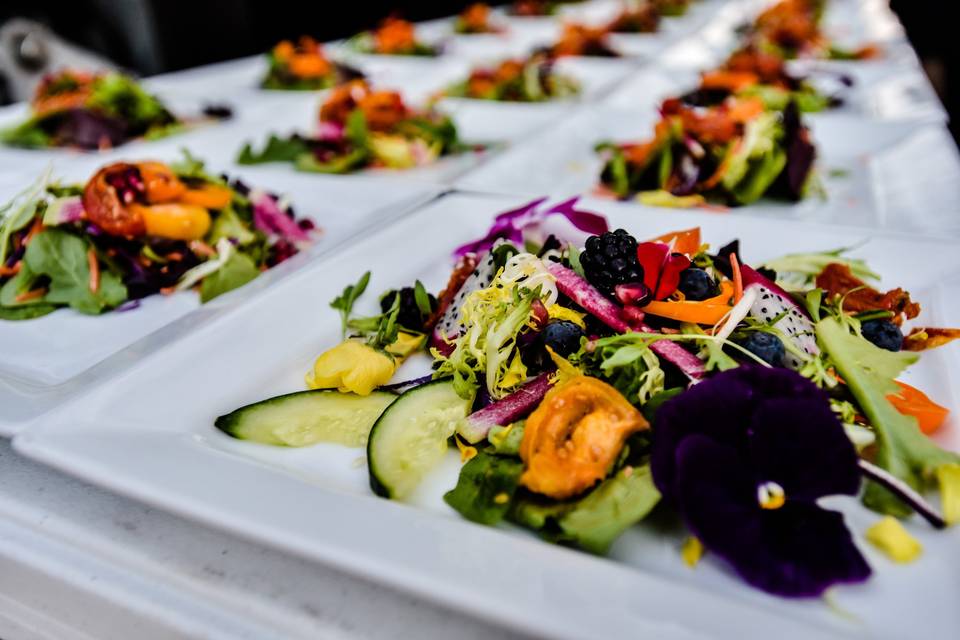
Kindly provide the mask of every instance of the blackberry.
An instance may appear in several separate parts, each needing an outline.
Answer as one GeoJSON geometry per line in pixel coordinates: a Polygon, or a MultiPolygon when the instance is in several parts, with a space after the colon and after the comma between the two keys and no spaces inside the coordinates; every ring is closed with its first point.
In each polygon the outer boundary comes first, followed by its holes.
{"type": "Polygon", "coordinates": [[[606,232],[599,236],[591,236],[586,242],[584,251],[580,254],[580,262],[588,281],[608,297],[613,297],[616,285],[643,282],[644,271],[637,258],[637,241],[622,228],[612,232],[606,232]]]}
{"type": "Polygon", "coordinates": [[[901,350],[903,341],[903,335],[899,327],[891,321],[883,319],[877,319],[864,321],[861,326],[861,332],[864,338],[878,347],[890,351],[897,352],[901,350]]]}
{"type": "Polygon", "coordinates": [[[705,270],[694,267],[690,267],[681,272],[678,288],[684,295],[686,299],[693,301],[701,301],[712,297],[718,294],[717,286],[713,279],[705,270]]]}
{"type": "Polygon", "coordinates": [[[581,338],[584,336],[584,332],[576,323],[566,320],[552,320],[546,325],[541,333],[541,338],[545,346],[552,348],[557,354],[565,357],[579,350],[581,338]]]}
{"type": "Polygon", "coordinates": [[[786,354],[783,342],[775,335],[765,332],[758,331],[751,334],[739,344],[749,351],[769,364],[776,367],[783,366],[783,360],[786,354]]]}
{"type": "MultiPolygon", "coordinates": [[[[384,314],[391,309],[399,292],[400,299],[399,311],[397,321],[401,327],[415,331],[423,332],[427,317],[421,313],[416,301],[414,287],[404,287],[398,291],[392,290],[386,293],[380,301],[381,310],[384,314]]],[[[437,299],[432,294],[428,294],[431,310],[435,310],[437,306],[437,299]]]]}

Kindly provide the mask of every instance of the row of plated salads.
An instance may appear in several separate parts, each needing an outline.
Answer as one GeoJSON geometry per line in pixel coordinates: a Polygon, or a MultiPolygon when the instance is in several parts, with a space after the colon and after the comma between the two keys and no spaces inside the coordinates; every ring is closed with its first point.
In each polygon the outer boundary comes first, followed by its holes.
{"type": "Polygon", "coordinates": [[[913,560],[921,548],[898,520],[916,513],[939,529],[960,519],[960,455],[941,449],[929,436],[940,428],[948,412],[920,390],[897,379],[924,354],[960,336],[960,331],[921,324],[921,304],[902,288],[883,291],[869,265],[840,251],[789,255],[751,267],[749,250],[735,240],[717,248],[705,242],[696,227],[648,239],[639,222],[633,232],[609,229],[605,217],[577,208],[575,199],[550,206],[543,198],[497,216],[487,236],[454,249],[448,285],[434,295],[419,282],[380,294],[378,315],[358,316],[353,309],[372,281],[368,272],[330,303],[341,318],[344,340],[321,353],[306,376],[307,390],[257,402],[217,418],[215,427],[235,438],[273,446],[300,447],[328,443],[364,448],[371,491],[396,501],[413,498],[451,450],[458,450],[464,466],[443,499],[466,519],[489,526],[510,522],[553,542],[603,555],[622,533],[656,511],[676,515],[688,530],[683,556],[692,565],[704,551],[721,559],[750,585],[783,597],[819,596],[832,585],[865,581],[872,573],[841,513],[818,504],[824,496],[857,496],[882,517],[865,535],[898,562],[913,560]],[[427,360],[433,372],[423,378],[396,381],[397,366],[409,359],[427,360]],[[922,494],[938,487],[941,505],[933,506],[922,494]]]}
{"type": "MultiPolygon", "coordinates": [[[[48,184],[48,176],[6,205],[0,214],[3,236],[0,251],[0,308],[6,319],[37,317],[65,304],[88,314],[126,307],[126,303],[154,293],[201,285],[204,300],[251,280],[257,272],[293,254],[310,239],[309,221],[289,222],[291,212],[278,211],[276,196],[251,200],[245,187],[205,173],[196,162],[170,168],[152,163],[107,166],[82,188],[48,184]],[[85,293],[60,294],[40,254],[50,238],[57,238],[46,253],[68,252],[82,256],[97,248],[97,259],[75,260],[76,281],[92,283],[85,293]],[[170,192],[152,193],[150,179],[155,173],[174,186],[170,192]],[[126,227],[111,227],[104,215],[123,220],[126,227]],[[43,239],[30,251],[27,246],[39,234],[43,239]]],[[[652,140],[636,142],[598,142],[597,151],[605,160],[597,191],[654,205],[675,206],[743,205],[764,197],[800,198],[816,188],[816,148],[801,113],[837,105],[838,97],[821,95],[808,81],[789,72],[785,59],[798,55],[840,56],[818,30],[822,4],[806,0],[785,0],[762,13],[744,33],[744,41],[719,68],[703,73],[697,88],[663,103],[652,140]]],[[[483,147],[464,145],[451,118],[430,107],[419,109],[406,104],[398,92],[373,88],[358,72],[328,59],[318,42],[305,37],[296,44],[284,41],[271,52],[264,87],[291,89],[333,88],[322,104],[314,132],[271,138],[257,151],[248,143],[239,152],[237,163],[290,162],[299,170],[345,174],[370,167],[405,169],[435,163],[440,157],[483,147]]],[[[8,143],[32,146],[63,145],[90,148],[109,147],[135,136],[160,136],[188,124],[125,75],[63,72],[44,81],[38,89],[29,121],[2,134],[8,143]]],[[[580,91],[577,81],[559,72],[555,63],[569,47],[558,45],[521,60],[508,60],[493,68],[477,68],[443,95],[507,101],[536,101],[569,97],[580,91]]],[[[465,11],[456,22],[461,31],[480,32],[490,12],[476,5],[465,11]]],[[[415,31],[392,20],[368,39],[376,42],[414,37],[415,31]]],[[[867,57],[877,52],[868,48],[845,57],[867,57]]],[[[226,110],[211,108],[211,116],[229,116],[226,110]]]]}

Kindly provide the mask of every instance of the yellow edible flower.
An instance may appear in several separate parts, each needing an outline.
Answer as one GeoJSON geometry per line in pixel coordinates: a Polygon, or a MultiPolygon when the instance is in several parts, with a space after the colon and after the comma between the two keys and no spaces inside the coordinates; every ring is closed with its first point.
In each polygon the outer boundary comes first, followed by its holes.
{"type": "Polygon", "coordinates": [[[388,382],[395,373],[397,362],[393,357],[358,340],[347,340],[320,355],[316,360],[312,371],[306,375],[306,385],[311,389],[336,388],[343,392],[352,392],[362,396],[368,395],[376,388],[388,382]]]}
{"type": "Polygon", "coordinates": [[[922,546],[903,526],[898,520],[891,516],[885,516],[866,531],[865,536],[867,540],[884,553],[893,561],[897,563],[908,563],[913,561],[922,554],[922,546]]]}
{"type": "Polygon", "coordinates": [[[568,308],[562,306],[558,304],[553,304],[548,309],[548,313],[551,320],[564,320],[572,322],[577,325],[582,329],[586,328],[583,314],[568,308]]]}

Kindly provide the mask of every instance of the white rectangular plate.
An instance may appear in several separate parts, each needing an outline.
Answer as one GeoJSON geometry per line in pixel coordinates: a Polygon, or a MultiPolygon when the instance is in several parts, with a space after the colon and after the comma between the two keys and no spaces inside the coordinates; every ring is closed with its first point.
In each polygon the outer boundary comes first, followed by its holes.
{"type": "MultiPolygon", "coordinates": [[[[786,601],[748,589],[709,553],[693,572],[679,558],[682,531],[642,525],[627,531],[605,559],[550,545],[516,529],[493,529],[465,522],[440,500],[443,492],[455,485],[460,460],[454,452],[406,505],[373,497],[369,490],[363,451],[329,445],[287,450],[233,440],[212,427],[215,417],[249,402],[303,388],[303,376],[316,354],[339,341],[339,319],[327,303],[368,268],[374,274],[362,313],[373,310],[377,292],[421,280],[433,291],[443,286],[450,268],[449,250],[484,233],[494,214],[522,203],[516,198],[455,194],[440,199],[385,229],[316,262],[162,351],[143,358],[111,384],[102,386],[24,430],[13,442],[20,452],[109,489],[307,557],[335,565],[540,636],[688,638],[719,637],[903,637],[922,627],[930,637],[950,637],[960,623],[960,610],[950,605],[960,594],[954,568],[960,560],[960,531],[933,532],[920,521],[905,524],[925,545],[924,557],[910,566],[895,566],[868,547],[863,550],[877,574],[866,585],[836,589],[830,601],[786,601]]],[[[924,237],[901,237],[863,229],[653,210],[594,199],[583,207],[608,214],[611,226],[627,228],[640,238],[697,225],[715,246],[738,237],[745,257],[755,264],[784,253],[859,245],[855,252],[886,277],[883,286],[904,286],[924,303],[923,322],[942,324],[960,321],[960,254],[955,243],[924,237]]],[[[956,346],[926,354],[906,379],[952,409],[960,407],[952,382],[960,372],[956,346]]],[[[850,499],[838,501],[858,539],[876,518],[850,499]]],[[[960,424],[954,416],[937,437],[946,445],[960,450],[960,424]]]]}
{"type": "MultiPolygon", "coordinates": [[[[729,209],[731,213],[770,216],[799,220],[896,228],[905,230],[960,231],[960,219],[955,216],[960,198],[960,161],[945,129],[942,124],[917,122],[880,122],[850,115],[824,113],[806,116],[818,149],[818,169],[827,197],[813,195],[795,204],[763,200],[753,205],[729,209]],[[937,165],[917,161],[922,157],[937,158],[937,165]]],[[[650,138],[657,115],[652,108],[620,109],[593,107],[584,110],[519,147],[509,150],[457,181],[457,187],[503,193],[565,196],[595,192],[603,162],[593,148],[599,141],[642,141],[650,138]]]]}
{"type": "MultiPolygon", "coordinates": [[[[346,241],[370,226],[387,222],[437,194],[439,190],[427,184],[361,176],[315,176],[267,169],[231,167],[212,163],[207,166],[212,171],[224,171],[250,185],[289,197],[298,215],[313,220],[322,231],[314,246],[301,256],[262,275],[258,280],[202,307],[195,292],[189,291],[167,296],[152,296],[144,299],[138,309],[90,317],[65,308],[41,318],[16,322],[0,320],[0,434],[9,435],[23,422],[53,408],[58,402],[123,369],[130,357],[107,358],[179,319],[188,326],[263,288],[303,264],[346,241]]],[[[177,146],[161,145],[146,156],[128,156],[120,152],[56,163],[53,175],[62,176],[65,183],[86,181],[96,169],[109,161],[133,158],[173,160],[180,156],[177,146]]],[[[38,177],[21,175],[28,182],[0,183],[0,201],[5,199],[38,177]]],[[[165,333],[142,343],[133,351],[138,354],[165,344],[171,338],[165,333]]],[[[198,156],[211,147],[190,146],[198,156]]]]}

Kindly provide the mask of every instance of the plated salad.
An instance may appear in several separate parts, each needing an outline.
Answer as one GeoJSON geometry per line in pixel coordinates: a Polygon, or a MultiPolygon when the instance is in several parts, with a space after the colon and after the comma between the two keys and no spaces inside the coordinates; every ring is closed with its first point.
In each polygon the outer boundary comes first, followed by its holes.
{"type": "Polygon", "coordinates": [[[441,49],[434,45],[423,43],[417,39],[415,24],[393,16],[384,20],[375,30],[363,32],[350,39],[349,43],[352,48],[361,53],[387,55],[397,55],[431,57],[439,55],[441,49]]]}
{"type": "MultiPolygon", "coordinates": [[[[762,100],[767,109],[784,110],[791,101],[803,112],[816,112],[841,105],[843,101],[839,95],[825,95],[806,79],[789,72],[783,59],[775,55],[748,46],[735,51],[721,67],[704,72],[696,89],[682,96],[684,102],[698,106],[711,106],[719,104],[731,96],[756,97],[762,100]]],[[[846,76],[838,76],[839,83],[844,87],[849,87],[853,80],[846,76]]]]}
{"type": "Polygon", "coordinates": [[[465,8],[456,18],[454,24],[454,29],[455,33],[466,35],[483,34],[495,34],[504,32],[504,27],[497,25],[491,21],[491,9],[490,5],[483,3],[474,3],[465,8]]]}
{"type": "Polygon", "coordinates": [[[331,60],[325,55],[322,45],[310,36],[301,36],[296,43],[285,40],[276,45],[267,55],[269,67],[266,75],[261,83],[262,88],[277,90],[323,90],[343,82],[363,77],[362,72],[331,60]]]}
{"type": "Polygon", "coordinates": [[[568,98],[579,94],[581,90],[580,83],[574,78],[557,71],[555,59],[540,53],[536,53],[525,59],[512,59],[503,61],[495,67],[482,67],[472,70],[466,80],[451,86],[444,92],[447,96],[510,102],[539,102],[556,99],[568,98]]]}
{"type": "Polygon", "coordinates": [[[606,27],[607,31],[614,33],[652,33],[658,31],[660,18],[660,12],[656,5],[650,2],[643,2],[639,3],[627,3],[616,17],[606,27]]]}
{"type": "Polygon", "coordinates": [[[547,16],[555,14],[561,2],[557,0],[514,0],[509,9],[509,13],[516,16],[526,17],[547,16]]]}
{"type": "Polygon", "coordinates": [[[848,50],[834,46],[820,28],[826,4],[825,0],[781,0],[758,15],[752,24],[745,29],[746,40],[761,49],[775,54],[782,58],[811,57],[850,60],[860,60],[878,57],[881,52],[876,45],[867,45],[858,49],[848,50]]]}
{"type": "Polygon", "coordinates": [[[564,26],[556,43],[544,50],[550,57],[573,56],[602,57],[619,57],[620,53],[615,50],[610,43],[608,37],[609,33],[605,27],[593,27],[576,23],[569,23],[564,26]]]}
{"type": "MultiPolygon", "coordinates": [[[[133,78],[117,72],[90,73],[78,71],[65,70],[45,77],[38,86],[31,104],[31,116],[19,125],[0,131],[0,142],[7,145],[31,148],[68,147],[86,150],[108,149],[138,138],[159,138],[182,130],[192,122],[176,116],[156,97],[150,94],[133,78]]],[[[203,120],[216,120],[232,117],[230,108],[212,106],[204,114],[193,119],[194,124],[203,120]]]]}
{"type": "Polygon", "coordinates": [[[369,285],[369,272],[330,303],[340,315],[345,339],[319,356],[305,378],[310,389],[248,405],[216,419],[216,427],[233,438],[294,448],[323,442],[365,448],[370,487],[380,497],[409,500],[453,448],[464,463],[444,501],[468,520],[491,526],[509,522],[553,542],[603,555],[624,531],[642,522],[654,509],[675,514],[688,530],[682,558],[693,566],[704,552],[716,557],[751,586],[784,597],[815,597],[837,584],[864,582],[872,573],[841,513],[818,504],[826,496],[856,496],[883,517],[866,537],[897,561],[911,561],[920,545],[897,520],[915,513],[939,529],[960,519],[960,456],[937,446],[927,435],[942,427],[947,410],[897,378],[925,352],[959,336],[958,330],[906,327],[922,310],[904,289],[881,290],[869,265],[840,251],[786,256],[753,269],[736,241],[714,250],[694,228],[649,238],[641,231],[610,230],[603,216],[577,209],[575,200],[550,206],[542,199],[499,215],[487,235],[456,249],[448,285],[434,297],[420,282],[381,294],[379,315],[359,318],[352,310],[369,285]],[[430,359],[434,372],[424,378],[393,382],[398,363],[413,357],[430,359]],[[921,494],[939,485],[939,509],[921,494]]]}
{"type": "Polygon", "coordinates": [[[65,185],[51,180],[49,172],[0,209],[0,320],[25,320],[40,317],[65,307],[90,315],[136,308],[141,298],[196,288],[203,303],[254,280],[261,272],[289,258],[309,244],[317,233],[311,220],[297,220],[291,207],[277,195],[251,188],[239,181],[208,174],[201,162],[187,155],[184,161],[169,165],[153,161],[112,163],[101,168],[85,184],[65,185]]]}
{"type": "Polygon", "coordinates": [[[778,198],[795,201],[803,198],[815,180],[814,165],[816,149],[795,103],[791,102],[782,110],[768,110],[761,99],[733,97],[716,106],[702,108],[687,105],[678,99],[667,99],[660,108],[661,119],[655,127],[654,137],[649,141],[624,143],[600,142],[596,150],[606,159],[600,177],[602,190],[620,198],[635,197],[645,204],[682,207],[715,204],[735,206],[750,204],[763,197],[778,198]]]}
{"type": "Polygon", "coordinates": [[[416,110],[406,105],[399,93],[394,91],[374,90],[365,80],[354,80],[333,90],[320,108],[317,132],[310,136],[298,134],[283,138],[272,134],[263,149],[257,153],[248,142],[240,151],[237,162],[241,164],[253,164],[274,162],[290,162],[300,171],[342,174],[373,167],[404,169],[432,164],[441,156],[461,151],[468,148],[460,142],[455,125],[449,117],[431,110],[416,110]]]}

